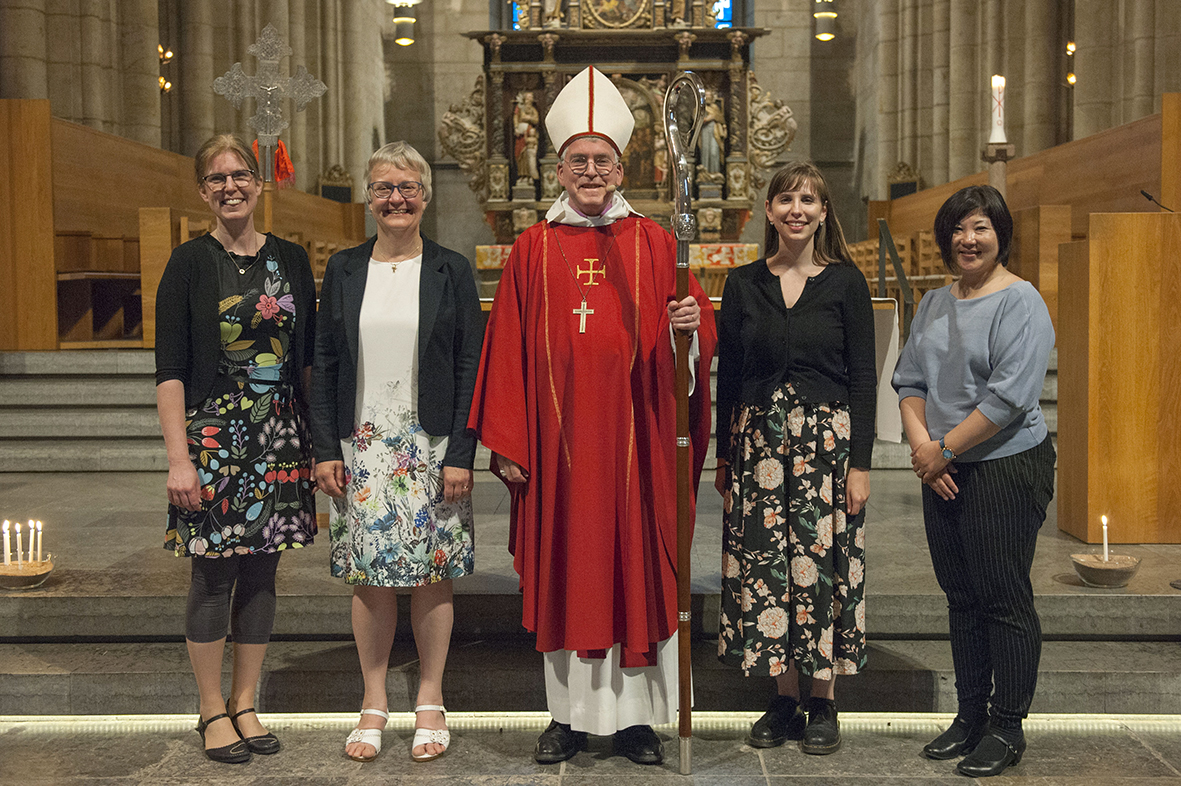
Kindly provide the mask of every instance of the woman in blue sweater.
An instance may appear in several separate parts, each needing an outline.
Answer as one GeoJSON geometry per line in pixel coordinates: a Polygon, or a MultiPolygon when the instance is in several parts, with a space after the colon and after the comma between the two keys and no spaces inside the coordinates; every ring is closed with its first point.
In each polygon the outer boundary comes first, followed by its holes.
{"type": "Polygon", "coordinates": [[[778,695],[747,737],[752,747],[771,747],[802,737],[801,749],[810,754],[833,754],[841,745],[834,694],[835,676],[856,674],[865,664],[864,575],[864,506],[868,498],[876,397],[875,349],[872,306],[865,278],[852,263],[822,175],[811,163],[795,163],[781,169],[771,178],[766,205],[766,258],[732,271],[727,280],[719,322],[719,359],[717,383],[717,490],[725,497],[722,604],[719,641],[720,660],[753,675],[775,677],[778,695]],[[800,674],[812,678],[806,725],[800,702],[800,674]]]}
{"type": "Polygon", "coordinates": [[[1045,305],[1035,288],[1006,269],[1014,224],[1000,193],[989,186],[969,186],[944,202],[935,219],[935,234],[946,268],[960,279],[923,297],[893,378],[917,476],[921,479],[926,532],[936,576],[948,599],[950,633],[959,710],[950,728],[924,748],[924,755],[937,760],[965,756],[957,770],[972,777],[995,776],[1020,760],[1026,747],[1021,728],[1034,694],[1041,644],[1040,624],[1034,607],[1030,573],[1038,533],[1053,493],[1055,453],[1038,403],[1055,334],[1045,305]]]}

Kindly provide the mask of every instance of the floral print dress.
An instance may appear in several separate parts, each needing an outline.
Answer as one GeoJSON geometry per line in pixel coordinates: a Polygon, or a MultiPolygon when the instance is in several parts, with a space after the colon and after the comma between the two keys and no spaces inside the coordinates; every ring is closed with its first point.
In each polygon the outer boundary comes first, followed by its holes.
{"type": "Polygon", "coordinates": [[[865,664],[864,561],[864,511],[850,519],[845,512],[845,481],[849,460],[850,416],[844,405],[802,403],[789,382],[775,389],[769,409],[749,405],[738,408],[731,429],[731,504],[723,528],[722,603],[718,655],[724,663],[741,668],[747,676],[777,676],[794,661],[802,674],[822,679],[857,673],[865,664]]]}
{"type": "Polygon", "coordinates": [[[356,419],[351,437],[342,443],[346,472],[346,495],[333,501],[330,519],[332,576],[344,578],[347,584],[392,587],[414,587],[467,575],[474,571],[473,513],[470,496],[452,504],[444,501],[442,471],[449,438],[426,434],[417,417],[418,299],[421,262],[421,257],[392,265],[375,261],[369,263],[359,325],[356,419]]]}
{"type": "Polygon", "coordinates": [[[289,280],[274,246],[268,239],[255,259],[228,256],[218,260],[220,361],[210,397],[185,415],[189,455],[197,470],[201,490],[202,510],[191,513],[170,504],[165,547],[180,556],[226,557],[238,554],[267,553],[310,545],[316,532],[314,497],[310,470],[311,440],[296,404],[294,379],[299,370],[285,364],[298,318],[289,280]]]}

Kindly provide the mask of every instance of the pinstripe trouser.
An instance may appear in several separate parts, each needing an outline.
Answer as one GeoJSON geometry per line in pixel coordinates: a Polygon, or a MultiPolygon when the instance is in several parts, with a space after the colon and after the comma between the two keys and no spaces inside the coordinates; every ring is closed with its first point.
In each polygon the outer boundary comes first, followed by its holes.
{"type": "Polygon", "coordinates": [[[999,728],[1018,729],[1028,712],[1035,691],[1041,648],[1041,625],[1035,609],[1030,574],[1038,534],[1053,494],[1055,453],[1049,436],[1038,446],[1011,456],[986,461],[957,463],[954,480],[960,490],[953,501],[944,501],[927,486],[923,486],[923,508],[928,542],[936,578],[948,597],[950,635],[960,716],[969,721],[982,720],[991,707],[991,719],[999,728]]]}

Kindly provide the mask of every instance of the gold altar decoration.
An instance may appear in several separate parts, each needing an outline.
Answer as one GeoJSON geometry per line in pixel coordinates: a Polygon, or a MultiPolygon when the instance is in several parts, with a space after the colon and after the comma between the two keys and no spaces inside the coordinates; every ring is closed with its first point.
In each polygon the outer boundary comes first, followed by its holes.
{"type": "Polygon", "coordinates": [[[753,211],[757,213],[757,190],[780,161],[797,132],[791,109],[762,89],[750,69],[751,41],[770,32],[762,28],[714,29],[703,0],[521,0],[516,4],[516,21],[525,29],[469,32],[464,35],[484,45],[484,71],[469,95],[451,106],[437,130],[443,151],[459,163],[479,201],[498,244],[508,244],[542,215],[562,192],[556,176],[558,159],[543,125],[547,109],[569,79],[592,63],[613,81],[633,114],[636,129],[622,159],[624,179],[621,191],[637,210],[667,227],[673,212],[667,146],[659,119],[664,92],[677,73],[690,69],[699,75],[707,90],[706,125],[695,150],[694,205],[700,220],[698,242],[736,242],[753,211]]]}

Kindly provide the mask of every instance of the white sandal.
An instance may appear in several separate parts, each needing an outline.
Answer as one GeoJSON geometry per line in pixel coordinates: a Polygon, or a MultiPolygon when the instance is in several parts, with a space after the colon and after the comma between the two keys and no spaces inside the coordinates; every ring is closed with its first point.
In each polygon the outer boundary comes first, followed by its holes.
{"type": "MultiPolygon", "coordinates": [[[[382,746],[382,733],[385,728],[374,728],[362,729],[358,727],[351,731],[346,740],[346,756],[355,761],[362,762],[370,762],[377,758],[382,746]],[[354,743],[368,744],[375,749],[375,753],[370,757],[353,756],[347,753],[347,746],[354,743]]],[[[379,716],[388,721],[390,713],[376,709],[366,708],[361,710],[361,715],[374,715],[379,716]]]]}
{"type": "MultiPolygon", "coordinates": [[[[450,734],[448,729],[430,729],[416,728],[413,739],[411,754],[413,760],[417,762],[427,762],[438,758],[446,752],[450,741],[450,734]],[[413,753],[414,749],[421,745],[424,746],[432,743],[440,745],[445,749],[441,753],[435,754],[425,753],[420,756],[413,753]]],[[[417,705],[414,713],[425,711],[437,711],[445,715],[446,711],[444,705],[417,705]]]]}

